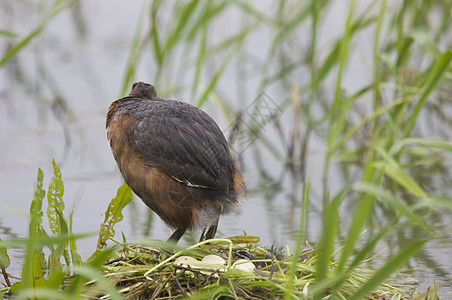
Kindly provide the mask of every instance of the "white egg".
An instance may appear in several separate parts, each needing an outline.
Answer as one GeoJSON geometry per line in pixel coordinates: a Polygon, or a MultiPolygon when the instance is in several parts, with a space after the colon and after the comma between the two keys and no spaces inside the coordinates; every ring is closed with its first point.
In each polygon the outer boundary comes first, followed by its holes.
{"type": "Polygon", "coordinates": [[[248,260],[244,259],[239,259],[233,264],[232,268],[238,269],[247,272],[253,272],[255,268],[254,264],[248,260]]]}
{"type": "Polygon", "coordinates": [[[177,260],[174,261],[174,265],[185,267],[191,267],[192,263],[191,265],[190,262],[196,262],[198,261],[194,258],[189,256],[181,256],[175,259],[177,260]]]}
{"type": "Polygon", "coordinates": [[[225,264],[225,260],[221,257],[217,255],[206,255],[202,260],[202,262],[216,264],[220,264],[224,265],[225,264]]]}

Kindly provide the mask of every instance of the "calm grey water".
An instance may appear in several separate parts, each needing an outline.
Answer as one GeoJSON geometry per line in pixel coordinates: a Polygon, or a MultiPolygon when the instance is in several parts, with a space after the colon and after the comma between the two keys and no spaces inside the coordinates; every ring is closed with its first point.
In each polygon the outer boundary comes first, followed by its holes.
{"type": "MultiPolygon", "coordinates": [[[[28,221],[27,217],[38,166],[44,170],[46,185],[52,174],[51,161],[54,157],[61,168],[65,185],[66,210],[75,209],[74,233],[96,232],[102,222],[107,205],[123,182],[105,139],[104,118],[109,104],[119,97],[130,46],[142,5],[138,1],[131,5],[122,1],[83,1],[77,6],[60,14],[48,24],[40,36],[18,55],[17,59],[0,69],[0,208],[0,235],[3,239],[26,236],[28,221]]],[[[292,245],[300,214],[301,184],[296,184],[282,162],[262,146],[255,146],[260,151],[258,157],[253,146],[239,152],[245,180],[250,191],[241,212],[221,219],[218,236],[239,235],[243,233],[260,236],[262,245],[292,245]]],[[[232,120],[225,119],[215,104],[215,96],[225,98],[234,110],[242,109],[253,102],[263,91],[277,108],[289,97],[290,86],[272,85],[259,91],[259,73],[267,52],[271,29],[261,25],[244,45],[243,54],[251,57],[246,64],[232,63],[220,81],[215,93],[203,108],[213,116],[227,135],[232,120]]],[[[443,284],[441,294],[451,296],[452,238],[447,238],[430,243],[418,259],[411,261],[410,266],[417,270],[413,274],[420,283],[420,290],[425,290],[434,276],[437,284],[443,284]]],[[[118,237],[121,231],[130,240],[146,237],[165,240],[172,232],[136,197],[124,212],[124,220],[115,227],[118,237]]],[[[323,140],[321,135],[312,135],[309,147],[307,168],[312,178],[312,201],[310,209],[308,239],[315,243],[319,237],[321,205],[321,173],[323,166],[323,140]]],[[[42,17],[35,5],[18,2],[1,3],[0,27],[22,34],[30,32],[42,17]]],[[[362,65],[371,64],[366,57],[371,51],[372,37],[366,32],[360,35],[361,40],[344,79],[345,89],[355,90],[370,81],[372,73],[362,65]]],[[[327,21],[319,33],[319,48],[328,50],[334,37],[339,36],[346,12],[339,3],[329,10],[327,21]]],[[[214,39],[218,41],[234,32],[240,25],[238,11],[231,10],[211,28],[214,39]]],[[[171,78],[159,79],[163,86],[156,86],[158,92],[170,90],[171,80],[188,80],[176,74],[180,65],[192,64],[196,57],[176,52],[173,65],[167,67],[174,70],[171,78]]],[[[151,54],[145,56],[135,75],[137,81],[156,82],[151,54]]],[[[279,151],[283,149],[279,132],[270,124],[263,128],[263,133],[279,151]]],[[[98,236],[79,241],[78,248],[86,259],[94,250],[98,236]]],[[[417,234],[413,229],[407,229],[380,248],[401,244],[417,234]]],[[[287,139],[293,120],[292,111],[286,109],[278,118],[287,139]]],[[[341,187],[344,180],[338,166],[333,165],[330,186],[333,191],[341,187]]],[[[198,99],[191,99],[188,93],[173,93],[166,96],[195,104],[198,99]]],[[[432,188],[450,189],[450,177],[432,182],[432,188]]],[[[442,212],[437,225],[452,224],[452,214],[442,212]]],[[[9,39],[1,38],[0,45],[2,54],[9,45],[9,39]]],[[[12,254],[17,270],[20,263],[20,252],[12,254]]],[[[186,236],[184,243],[194,242],[199,233],[186,236]]],[[[346,220],[349,209],[345,207],[341,217],[346,220]]],[[[271,10],[271,2],[263,2],[262,6],[271,10]]],[[[425,129],[434,129],[427,118],[425,129]]],[[[221,62],[212,60],[211,65],[216,68],[221,62]]],[[[188,78],[193,74],[193,69],[187,69],[188,78]]],[[[300,32],[301,39],[310,32],[300,32]]],[[[201,81],[206,86],[208,74],[201,81]]],[[[185,86],[191,87],[189,79],[185,86]]]]}

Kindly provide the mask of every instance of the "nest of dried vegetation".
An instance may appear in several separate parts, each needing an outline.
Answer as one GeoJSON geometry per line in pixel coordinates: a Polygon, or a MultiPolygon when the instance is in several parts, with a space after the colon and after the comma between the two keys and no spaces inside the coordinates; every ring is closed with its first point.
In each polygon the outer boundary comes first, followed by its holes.
{"type": "MultiPolygon", "coordinates": [[[[118,251],[119,257],[105,264],[105,275],[116,284],[122,294],[128,299],[177,299],[181,298],[216,299],[277,299],[287,296],[294,299],[309,296],[310,289],[315,280],[315,251],[310,245],[306,245],[299,254],[294,256],[288,255],[288,249],[268,249],[256,245],[259,239],[255,237],[244,236],[213,240],[208,243],[200,243],[186,249],[174,248],[167,244],[159,242],[154,242],[148,245],[139,244],[121,244],[122,249],[118,251]],[[292,267],[296,266],[291,274],[287,274],[292,267]],[[293,264],[294,257],[298,261],[293,264]]],[[[340,293],[345,298],[356,290],[360,281],[364,282],[368,274],[364,271],[359,274],[354,274],[342,287],[340,293]]],[[[377,291],[372,294],[370,299],[386,299],[385,295],[387,291],[377,291]]],[[[94,297],[98,299],[109,299],[109,295],[97,295],[93,284],[93,290],[88,297],[94,297]]]]}

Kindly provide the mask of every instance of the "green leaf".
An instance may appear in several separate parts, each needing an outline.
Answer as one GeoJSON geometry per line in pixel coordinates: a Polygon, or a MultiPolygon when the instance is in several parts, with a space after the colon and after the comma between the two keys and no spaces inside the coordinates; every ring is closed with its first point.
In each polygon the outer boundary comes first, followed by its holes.
{"type": "Polygon", "coordinates": [[[22,286],[21,282],[16,282],[12,284],[9,290],[10,293],[14,293],[15,295],[21,288],[21,284],[22,286]]]}
{"type": "Polygon", "coordinates": [[[43,274],[41,260],[41,255],[42,254],[37,251],[36,250],[33,254],[32,264],[33,270],[32,272],[33,276],[32,280],[33,284],[33,287],[40,287],[45,285],[46,281],[43,274]]]}
{"type": "MultiPolygon", "coordinates": [[[[71,239],[69,243],[69,247],[72,259],[72,264],[75,265],[79,265],[83,262],[82,258],[78,252],[77,253],[76,239],[71,239]]],[[[73,213],[74,211],[72,210],[69,216],[69,235],[72,236],[73,234],[72,228],[73,226],[73,213]]]]}
{"type": "Polygon", "coordinates": [[[58,272],[54,271],[52,271],[49,275],[49,277],[47,281],[46,287],[49,288],[54,289],[52,290],[58,291],[64,282],[67,277],[67,273],[63,271],[58,272]]]}
{"type": "Polygon", "coordinates": [[[62,272],[63,268],[62,263],[61,265],[60,258],[62,256],[58,256],[57,253],[53,252],[51,254],[50,252],[49,260],[50,274],[57,272],[62,272]]]}
{"type": "Polygon", "coordinates": [[[402,144],[409,144],[420,145],[443,151],[451,152],[452,154],[452,142],[444,140],[439,139],[419,138],[408,138],[401,141],[402,144]]]}
{"type": "Polygon", "coordinates": [[[405,172],[397,161],[391,157],[389,155],[386,151],[379,147],[375,148],[379,154],[384,158],[384,162],[376,162],[373,164],[375,168],[382,168],[385,174],[398,183],[406,189],[415,196],[421,199],[429,197],[425,192],[408,173],[405,172]]]}
{"type": "MultiPolygon", "coordinates": [[[[62,213],[58,209],[57,211],[58,217],[59,223],[60,221],[59,227],[61,230],[59,235],[66,236],[68,236],[69,235],[68,228],[66,221],[62,213]]],[[[58,257],[59,259],[63,254],[66,249],[67,249],[68,245],[68,241],[64,241],[57,244],[55,249],[55,253],[58,257]]]]}
{"type": "Polygon", "coordinates": [[[42,169],[38,168],[37,180],[33,199],[30,208],[29,238],[23,242],[26,249],[24,257],[24,263],[21,274],[22,281],[20,286],[26,289],[34,286],[34,279],[42,277],[41,265],[45,262],[42,261],[42,247],[36,246],[36,240],[42,237],[45,232],[42,226],[42,218],[43,214],[42,209],[42,203],[45,196],[45,192],[42,188],[43,184],[43,174],[42,169]]]}
{"type": "Polygon", "coordinates": [[[440,300],[440,299],[437,293],[437,289],[434,279],[432,281],[431,289],[429,295],[430,293],[429,297],[430,295],[430,300],[440,300]]]}
{"type": "MultiPolygon", "coordinates": [[[[4,268],[8,268],[10,264],[10,259],[7,253],[7,251],[6,247],[2,246],[0,246],[0,265],[4,267],[4,268]]],[[[0,242],[2,241],[0,237],[0,242]]]]}
{"type": "MultiPolygon", "coordinates": [[[[63,224],[61,218],[64,218],[62,212],[64,209],[63,195],[64,193],[64,186],[63,182],[61,178],[61,173],[59,168],[56,164],[54,158],[52,162],[54,174],[49,184],[47,196],[48,203],[47,214],[49,224],[51,231],[55,234],[61,234],[64,229],[60,226],[63,224]]],[[[64,223],[67,224],[67,221],[66,223],[64,219],[64,223]]],[[[67,231],[67,225],[66,226],[66,233],[67,231]]]]}
{"type": "Polygon", "coordinates": [[[108,248],[104,249],[100,249],[96,250],[93,254],[87,261],[91,266],[98,268],[105,264],[112,256],[117,254],[116,253],[113,248],[108,248]]]}
{"type": "Polygon", "coordinates": [[[10,31],[4,30],[0,30],[0,35],[2,35],[10,37],[17,37],[18,35],[17,33],[10,31]]]}
{"type": "Polygon", "coordinates": [[[116,197],[112,199],[105,214],[105,218],[100,228],[97,249],[101,249],[106,246],[106,242],[110,237],[114,236],[114,232],[113,225],[119,222],[123,219],[122,211],[125,206],[132,200],[132,194],[130,189],[128,185],[125,183],[118,189],[116,197]]]}
{"type": "Polygon", "coordinates": [[[43,174],[42,169],[38,168],[37,180],[34,195],[34,197],[30,206],[30,216],[29,233],[30,237],[33,236],[41,236],[41,232],[40,228],[42,224],[42,218],[43,214],[42,209],[42,203],[45,196],[45,192],[42,188],[43,184],[43,174]]]}

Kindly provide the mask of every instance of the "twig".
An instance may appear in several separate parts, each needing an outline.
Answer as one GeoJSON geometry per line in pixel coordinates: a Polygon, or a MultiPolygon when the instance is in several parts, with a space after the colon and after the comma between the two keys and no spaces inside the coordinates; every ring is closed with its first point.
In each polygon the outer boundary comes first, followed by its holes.
{"type": "Polygon", "coordinates": [[[6,270],[1,262],[0,261],[0,265],[2,272],[4,278],[7,286],[10,287],[11,287],[11,284],[7,273],[6,270]]]}
{"type": "Polygon", "coordinates": [[[175,282],[177,286],[183,295],[183,296],[188,297],[188,295],[182,287],[179,281],[179,278],[181,274],[177,274],[179,275],[175,276],[175,282]]]}

